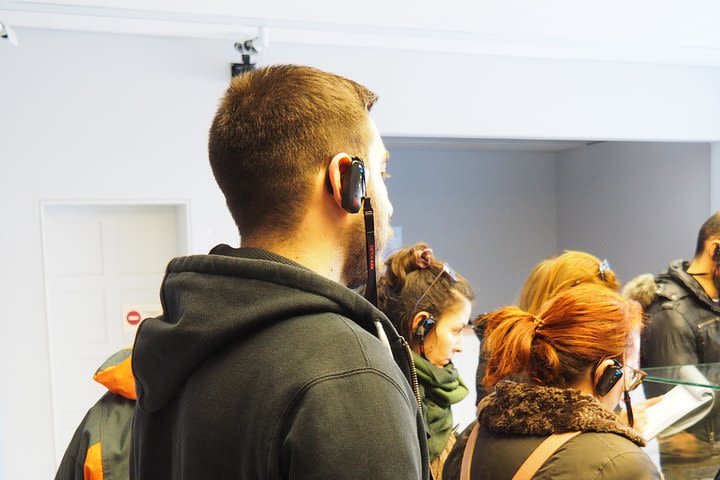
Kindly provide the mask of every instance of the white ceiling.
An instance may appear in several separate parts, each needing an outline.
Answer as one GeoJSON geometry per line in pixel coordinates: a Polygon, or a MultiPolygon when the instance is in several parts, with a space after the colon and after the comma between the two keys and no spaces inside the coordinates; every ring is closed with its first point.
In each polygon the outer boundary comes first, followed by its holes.
{"type": "Polygon", "coordinates": [[[209,0],[202,2],[185,0],[58,0],[51,2],[24,0],[0,0],[0,20],[16,28],[25,27],[134,34],[212,38],[246,39],[256,35],[259,27],[264,27],[266,42],[337,45],[493,55],[712,66],[720,66],[720,3],[716,0],[651,0],[591,2],[578,0],[491,0],[440,2],[397,2],[374,0],[353,3],[322,0],[301,2],[290,0],[263,1],[209,0]]]}

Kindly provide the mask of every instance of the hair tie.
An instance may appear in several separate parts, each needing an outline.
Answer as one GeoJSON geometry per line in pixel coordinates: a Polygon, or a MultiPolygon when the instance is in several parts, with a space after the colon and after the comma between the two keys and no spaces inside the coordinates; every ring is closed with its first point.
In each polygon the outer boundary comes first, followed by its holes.
{"type": "Polygon", "coordinates": [[[433,252],[431,248],[425,248],[421,250],[415,250],[416,264],[420,269],[424,269],[429,267],[433,259],[433,252]]]}
{"type": "Polygon", "coordinates": [[[604,259],[600,262],[599,267],[599,275],[601,279],[602,280],[606,282],[608,281],[607,276],[607,272],[611,271],[611,267],[607,259],[604,259]]]}
{"type": "Polygon", "coordinates": [[[536,334],[539,330],[543,328],[545,324],[545,321],[541,318],[537,316],[533,315],[534,330],[533,334],[536,334]]]}

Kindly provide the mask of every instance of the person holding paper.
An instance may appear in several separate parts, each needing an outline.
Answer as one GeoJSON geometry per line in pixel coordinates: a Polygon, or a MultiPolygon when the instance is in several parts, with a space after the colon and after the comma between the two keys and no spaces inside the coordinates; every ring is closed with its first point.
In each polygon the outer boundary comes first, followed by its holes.
{"type": "MultiPolygon", "coordinates": [[[[519,308],[532,313],[537,313],[545,302],[559,293],[580,284],[591,284],[603,286],[613,291],[617,291],[619,284],[614,273],[607,260],[603,260],[587,252],[571,250],[567,250],[560,255],[544,259],[533,268],[522,287],[517,302],[519,308]]],[[[486,364],[481,351],[476,376],[477,403],[492,391],[483,386],[486,364]]],[[[482,328],[475,328],[479,335],[482,343],[482,328]]]]}
{"type": "Polygon", "coordinates": [[[578,285],[559,294],[545,304],[538,314],[533,314],[516,307],[507,307],[484,316],[487,365],[485,384],[496,389],[478,404],[478,423],[465,446],[456,444],[445,466],[445,479],[456,478],[479,480],[522,478],[565,480],[590,479],[636,480],[663,478],[641,447],[646,443],[637,431],[623,424],[613,412],[623,394],[639,385],[642,380],[640,372],[626,365],[626,360],[634,355],[643,320],[642,310],[638,304],[605,287],[594,285],[578,285]],[[524,372],[530,381],[526,383],[516,383],[503,379],[524,372]]]}
{"type": "MultiPolygon", "coordinates": [[[[581,285],[597,285],[617,292],[619,283],[608,261],[584,251],[567,250],[558,256],[544,259],[535,266],[524,283],[519,296],[517,306],[522,309],[531,313],[538,313],[545,302],[562,291],[581,285]]],[[[477,372],[477,403],[492,390],[483,386],[486,364],[481,350],[477,372]]],[[[641,432],[646,420],[645,409],[658,401],[656,399],[640,402],[635,405],[634,428],[641,432]]],[[[623,408],[619,413],[622,422],[627,424],[627,411],[623,408]]],[[[639,367],[638,355],[628,362],[634,367],[639,367]]],[[[475,330],[482,332],[481,326],[475,330]]]]}

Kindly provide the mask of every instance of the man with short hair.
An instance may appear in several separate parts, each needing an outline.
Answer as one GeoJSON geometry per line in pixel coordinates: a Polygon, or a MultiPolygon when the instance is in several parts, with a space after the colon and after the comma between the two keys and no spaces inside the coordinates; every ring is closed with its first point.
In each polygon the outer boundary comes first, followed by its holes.
{"type": "Polygon", "coordinates": [[[353,81],[308,67],[272,65],[234,78],[219,106],[209,134],[209,162],[241,235],[241,249],[220,245],[208,254],[175,259],[169,263],[161,291],[163,316],[142,322],[132,358],[139,399],[134,422],[131,479],[285,478],[325,478],[412,479],[428,477],[427,446],[417,397],[411,385],[414,373],[407,346],[385,315],[351,289],[367,282],[363,214],[347,209],[346,198],[354,192],[349,170],[360,165],[375,212],[375,233],[379,252],[389,238],[391,207],[384,181],[388,153],[368,113],[376,99],[373,93],[353,81]]]}
{"type": "Polygon", "coordinates": [[[699,229],[694,260],[690,262],[679,260],[672,261],[666,272],[656,276],[656,295],[646,310],[651,319],[644,333],[644,340],[642,352],[642,364],[646,367],[681,365],[715,362],[720,361],[720,334],[718,328],[720,317],[720,306],[718,302],[720,279],[720,211],[711,216],[699,229]]]}
{"type": "MultiPolygon", "coordinates": [[[[673,261],[665,272],[656,277],[654,291],[647,298],[650,302],[645,311],[650,319],[642,334],[641,355],[641,367],[646,368],[720,362],[720,306],[718,302],[720,283],[720,211],[705,221],[698,233],[695,255],[691,262],[680,260],[673,261]]],[[[720,411],[716,407],[711,414],[679,436],[670,437],[660,444],[664,462],[672,457],[701,457],[715,452],[720,432],[720,411]]],[[[653,396],[668,391],[665,387],[646,383],[645,390],[653,396]]],[[[708,379],[717,382],[720,378],[707,371],[708,379]]]]}

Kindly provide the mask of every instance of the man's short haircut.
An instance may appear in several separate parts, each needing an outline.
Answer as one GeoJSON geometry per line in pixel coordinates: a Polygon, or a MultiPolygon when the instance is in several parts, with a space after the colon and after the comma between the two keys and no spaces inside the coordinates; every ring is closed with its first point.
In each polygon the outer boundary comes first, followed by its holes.
{"type": "Polygon", "coordinates": [[[276,65],[257,69],[234,78],[221,101],[209,133],[209,160],[216,180],[225,196],[228,207],[241,235],[252,233],[291,230],[300,222],[302,211],[311,193],[310,180],[328,165],[334,155],[341,152],[366,158],[370,135],[368,113],[378,97],[363,86],[346,78],[306,66],[276,65]]]}
{"type": "Polygon", "coordinates": [[[704,250],[706,242],[711,239],[716,237],[720,237],[720,211],[715,213],[703,223],[698,233],[696,249],[695,254],[695,258],[698,258],[704,250]]]}

